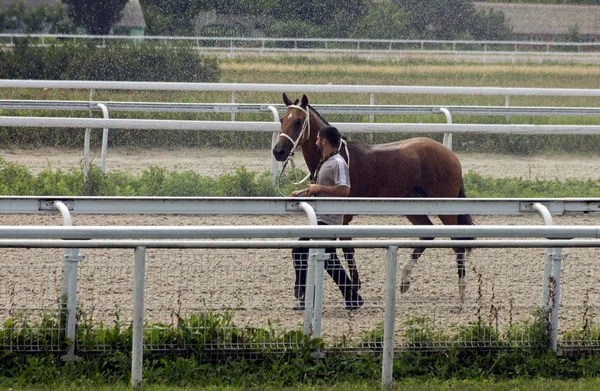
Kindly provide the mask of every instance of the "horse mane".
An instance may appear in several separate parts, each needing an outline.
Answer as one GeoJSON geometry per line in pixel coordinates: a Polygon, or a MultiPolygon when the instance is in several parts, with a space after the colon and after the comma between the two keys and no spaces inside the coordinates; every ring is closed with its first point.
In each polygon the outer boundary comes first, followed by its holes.
{"type": "Polygon", "coordinates": [[[315,108],[309,104],[308,106],[317,116],[318,117],[327,125],[331,125],[330,124],[315,108]]]}
{"type": "MultiPolygon", "coordinates": [[[[308,106],[318,118],[320,118],[325,124],[329,126],[330,124],[313,106],[309,105],[308,106]]],[[[342,139],[349,142],[350,138],[346,136],[341,136],[341,140],[342,139]]]]}

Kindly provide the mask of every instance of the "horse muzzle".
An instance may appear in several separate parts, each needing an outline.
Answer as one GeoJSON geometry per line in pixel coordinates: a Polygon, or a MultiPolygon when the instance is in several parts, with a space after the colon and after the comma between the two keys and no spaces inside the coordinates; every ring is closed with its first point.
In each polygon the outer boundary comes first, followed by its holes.
{"type": "Polygon", "coordinates": [[[272,151],[274,158],[278,161],[285,161],[289,154],[289,151],[279,146],[275,146],[272,151]]]}

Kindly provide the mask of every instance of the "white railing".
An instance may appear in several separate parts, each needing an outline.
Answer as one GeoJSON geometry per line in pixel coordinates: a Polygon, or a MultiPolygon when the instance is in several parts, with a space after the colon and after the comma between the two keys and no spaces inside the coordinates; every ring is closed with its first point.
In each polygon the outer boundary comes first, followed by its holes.
{"type": "MultiPolygon", "coordinates": [[[[317,256],[319,247],[387,248],[383,351],[384,357],[382,380],[384,385],[390,385],[392,379],[391,364],[395,343],[397,249],[417,247],[452,248],[457,246],[471,248],[520,248],[541,247],[547,249],[545,260],[548,271],[544,276],[544,287],[551,286],[554,295],[549,296],[545,288],[542,306],[549,300],[551,343],[553,349],[557,350],[562,247],[600,248],[600,226],[551,226],[551,215],[578,214],[600,214],[600,199],[376,199],[244,198],[62,197],[0,197],[0,213],[32,214],[61,212],[66,226],[0,226],[0,248],[64,248],[63,299],[68,302],[68,321],[65,328],[69,340],[74,341],[78,265],[82,258],[78,254],[78,248],[135,248],[135,261],[133,291],[133,328],[132,383],[137,386],[142,382],[142,370],[146,249],[156,248],[177,249],[250,249],[305,247],[311,249],[311,267],[313,279],[308,279],[308,292],[315,288],[314,305],[306,305],[304,331],[309,335],[320,338],[323,273],[315,273],[323,268],[323,259],[317,256]],[[314,210],[321,213],[386,214],[472,214],[543,215],[545,226],[518,225],[440,226],[299,226],[71,226],[71,214],[174,214],[304,214],[314,210]],[[414,239],[399,239],[419,237],[476,237],[490,239],[421,241],[414,239]],[[354,241],[330,241],[337,237],[361,237],[354,241]],[[323,240],[299,242],[289,238],[307,237],[323,240]]],[[[74,353],[73,342],[67,345],[67,356],[74,353]]]]}
{"type": "Polygon", "coordinates": [[[0,34],[0,46],[15,47],[15,40],[27,38],[40,41],[36,45],[45,46],[59,44],[70,41],[94,41],[103,48],[112,41],[137,43],[141,41],[191,47],[201,51],[217,54],[267,54],[271,53],[304,54],[316,53],[334,55],[344,54],[353,55],[367,54],[373,56],[378,54],[382,55],[435,54],[469,55],[474,53],[481,56],[499,54],[508,54],[514,57],[526,55],[551,56],[559,59],[563,57],[589,57],[593,61],[598,61],[597,57],[600,52],[600,42],[512,41],[433,40],[348,39],[336,38],[289,38],[255,37],[153,36],[95,35],[41,34],[0,34]]]}
{"type": "MultiPolygon", "coordinates": [[[[459,245],[469,247],[600,247],[600,230],[598,226],[586,227],[561,226],[543,227],[521,226],[502,227],[498,226],[461,227],[392,227],[367,226],[353,227],[332,226],[308,227],[297,226],[209,227],[43,227],[9,226],[0,228],[0,238],[14,238],[0,240],[0,248],[38,247],[135,248],[133,294],[132,383],[135,388],[141,387],[143,375],[143,357],[145,312],[144,308],[145,290],[146,249],[151,247],[172,248],[212,248],[216,245],[221,248],[246,248],[251,244],[255,249],[274,245],[278,248],[305,247],[317,249],[321,246],[381,247],[387,249],[384,324],[382,385],[391,386],[393,377],[392,364],[395,342],[396,288],[397,252],[398,248],[422,246],[431,247],[421,241],[409,240],[325,241],[299,243],[295,241],[211,241],[199,242],[188,239],[205,238],[287,238],[300,236],[318,238],[358,236],[365,238],[383,237],[444,236],[513,237],[540,238],[536,240],[510,240],[436,241],[437,246],[450,248],[459,245]],[[157,241],[122,240],[122,238],[161,238],[157,241]],[[592,238],[595,240],[563,240],[567,238],[592,238]],[[168,242],[164,238],[175,239],[168,242]],[[87,240],[72,240],[82,238],[87,240]]],[[[305,311],[310,323],[304,327],[309,335],[319,338],[321,322],[319,316],[321,309],[324,259],[313,253],[309,259],[309,275],[307,291],[315,291],[314,301],[309,301],[305,311]]],[[[551,306],[551,333],[552,349],[557,350],[558,315],[560,292],[560,270],[562,256],[555,256],[546,260],[554,263],[554,278],[551,283],[554,291],[551,306]]],[[[70,303],[77,290],[71,284],[67,289],[66,297],[70,303]]],[[[67,329],[74,329],[74,325],[67,325],[67,329]]],[[[77,264],[72,267],[76,274],[77,264]]],[[[74,312],[69,306],[69,315],[74,312]]],[[[77,283],[76,276],[71,282],[77,283]]]]}
{"type": "Polygon", "coordinates": [[[22,80],[0,79],[0,88],[44,88],[96,90],[101,89],[113,90],[196,91],[246,92],[307,93],[337,93],[352,94],[356,93],[375,94],[412,94],[435,95],[462,95],[485,96],[536,96],[559,97],[600,97],[600,89],[541,88],[511,87],[455,87],[433,86],[398,86],[364,85],[275,84],[239,83],[194,83],[172,82],[141,82],[119,81],[73,81],[51,80],[22,80]]]}
{"type": "MultiPolygon", "coordinates": [[[[188,103],[166,102],[130,102],[108,101],[28,100],[0,100],[0,109],[13,110],[58,110],[79,111],[100,110],[99,104],[104,105],[108,111],[113,112],[191,113],[231,113],[235,114],[246,113],[261,114],[272,113],[271,107],[275,108],[279,114],[286,110],[285,104],[227,103],[188,103]]],[[[600,116],[600,107],[546,107],[524,106],[467,106],[437,105],[373,105],[313,104],[312,106],[322,114],[375,115],[432,115],[443,114],[442,109],[448,110],[452,115],[541,116],[600,116]]]]}

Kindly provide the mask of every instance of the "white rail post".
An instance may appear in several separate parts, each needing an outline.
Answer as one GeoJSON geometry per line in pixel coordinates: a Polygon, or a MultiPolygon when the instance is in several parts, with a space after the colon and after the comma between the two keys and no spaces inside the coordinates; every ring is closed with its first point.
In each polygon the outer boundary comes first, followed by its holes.
{"type": "MultiPolygon", "coordinates": [[[[276,183],[278,172],[278,165],[277,161],[271,152],[271,170],[273,183],[276,183]]],[[[271,147],[271,151],[274,149],[279,139],[279,132],[273,132],[272,136],[271,147]]],[[[274,122],[279,122],[279,115],[275,106],[269,105],[268,108],[272,113],[274,117],[274,122]]]]}
{"type": "Polygon", "coordinates": [[[395,329],[396,286],[397,284],[397,259],[398,247],[390,246],[387,251],[386,281],[385,282],[385,303],[384,326],[383,347],[382,370],[382,388],[392,389],[393,384],[393,361],[394,351],[395,329]]]}
{"type": "Polygon", "coordinates": [[[550,337],[551,349],[555,352],[557,352],[558,333],[558,326],[559,320],[558,316],[560,300],[560,289],[562,252],[562,248],[556,248],[552,256],[553,260],[553,275],[555,283],[554,295],[553,300],[552,306],[551,321],[551,333],[550,337]]]}
{"type": "Polygon", "coordinates": [[[313,338],[321,338],[322,314],[323,292],[323,287],[325,266],[325,262],[329,257],[323,248],[315,249],[314,254],[310,254],[314,257],[315,271],[315,281],[314,308],[313,312],[314,316],[313,338]]]}
{"type": "MultiPolygon", "coordinates": [[[[304,332],[305,335],[319,338],[321,334],[322,314],[322,304],[324,271],[324,262],[327,258],[324,249],[313,249],[309,249],[308,264],[305,292],[304,332]]],[[[310,225],[318,225],[316,214],[311,205],[306,202],[300,202],[299,206],[307,215],[310,225]]]]}
{"type": "MultiPolygon", "coordinates": [[[[236,92],[234,91],[232,91],[231,96],[231,103],[236,103],[237,97],[236,92]]],[[[235,116],[236,118],[235,111],[236,110],[232,110],[231,115],[231,121],[235,121],[235,116]]]]}
{"type": "MultiPolygon", "coordinates": [[[[105,175],[106,167],[106,160],[108,144],[108,127],[103,129],[102,137],[101,160],[101,172],[105,175]]],[[[97,106],[102,110],[104,119],[109,119],[109,115],[107,107],[103,103],[98,103],[97,106]]]]}
{"type": "MultiPolygon", "coordinates": [[[[451,150],[452,150],[452,133],[444,133],[443,140],[443,144],[451,150]]],[[[442,112],[446,117],[447,122],[448,124],[452,124],[452,118],[451,114],[448,109],[444,108],[440,108],[440,112],[442,112]]]]}
{"type": "MultiPolygon", "coordinates": [[[[65,322],[65,326],[67,343],[67,350],[65,355],[62,359],[67,360],[75,357],[76,323],[77,289],[78,267],[78,262],[84,258],[79,255],[79,249],[75,248],[64,248],[63,253],[61,309],[61,322],[65,322]]],[[[72,226],[72,221],[68,207],[61,201],[55,201],[53,207],[61,213],[64,226],[72,226]]]]}
{"type": "MultiPolygon", "coordinates": [[[[371,106],[375,105],[375,97],[374,93],[371,93],[370,96],[370,104],[371,106]]],[[[370,122],[373,123],[374,123],[374,114],[370,114],[370,122]]],[[[370,133],[369,138],[370,138],[370,142],[372,145],[373,141],[373,133],[370,133]]]]}
{"type": "Polygon", "coordinates": [[[134,303],[133,318],[132,343],[132,368],[131,383],[134,389],[140,389],[142,384],[143,370],[143,337],[144,315],[144,300],[145,278],[145,264],[146,248],[141,246],[135,248],[134,281],[134,295],[133,299],[134,303]]]}
{"type": "MultiPolygon", "coordinates": [[[[541,306],[543,310],[548,310],[549,291],[550,283],[551,283],[550,279],[552,270],[552,258],[555,250],[552,248],[545,248],[545,257],[543,283],[543,293],[541,306]]],[[[543,217],[546,225],[553,225],[552,217],[547,207],[540,203],[534,203],[533,208],[540,213],[543,217]]]]}

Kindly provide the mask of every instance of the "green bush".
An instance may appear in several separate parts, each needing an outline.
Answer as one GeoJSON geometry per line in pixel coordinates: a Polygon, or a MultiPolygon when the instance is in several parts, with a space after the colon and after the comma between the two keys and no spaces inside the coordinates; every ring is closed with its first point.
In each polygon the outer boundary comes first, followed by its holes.
{"type": "Polygon", "coordinates": [[[139,44],[130,45],[124,44],[110,44],[103,48],[98,47],[93,43],[68,43],[46,47],[29,46],[29,39],[17,41],[15,49],[0,52],[0,78],[7,79],[75,80],[137,81],[188,82],[216,82],[221,77],[217,59],[200,56],[194,48],[177,48],[159,45],[139,44]]]}

